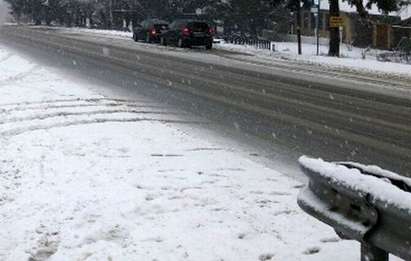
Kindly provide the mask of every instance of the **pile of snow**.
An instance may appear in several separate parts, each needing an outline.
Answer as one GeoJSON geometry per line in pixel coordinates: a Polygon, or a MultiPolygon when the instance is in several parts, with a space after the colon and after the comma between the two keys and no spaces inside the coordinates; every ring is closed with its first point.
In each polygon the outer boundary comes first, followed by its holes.
{"type": "Polygon", "coordinates": [[[240,150],[237,145],[202,129],[196,122],[202,121],[142,97],[131,100],[116,99],[98,94],[99,86],[67,77],[60,73],[24,58],[0,45],[0,260],[203,260],[358,260],[360,247],[355,243],[338,239],[332,229],[303,213],[296,204],[297,195],[302,184],[254,161],[250,151],[240,150]]]}

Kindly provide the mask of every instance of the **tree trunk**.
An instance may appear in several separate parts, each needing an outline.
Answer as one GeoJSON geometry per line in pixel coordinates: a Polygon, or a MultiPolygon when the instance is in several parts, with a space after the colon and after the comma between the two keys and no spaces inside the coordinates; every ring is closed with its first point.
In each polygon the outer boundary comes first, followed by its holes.
{"type": "MultiPolygon", "coordinates": [[[[337,27],[329,27],[330,37],[329,52],[329,56],[334,56],[339,57],[340,55],[340,35],[339,28],[337,27]]],[[[334,16],[338,16],[340,15],[339,8],[339,0],[329,0],[330,8],[329,7],[329,12],[330,18],[334,16]]]]}

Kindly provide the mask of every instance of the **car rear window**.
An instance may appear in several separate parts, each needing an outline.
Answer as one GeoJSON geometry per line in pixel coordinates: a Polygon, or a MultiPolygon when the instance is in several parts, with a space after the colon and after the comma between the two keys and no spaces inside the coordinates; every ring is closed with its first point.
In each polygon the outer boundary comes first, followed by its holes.
{"type": "Polygon", "coordinates": [[[196,22],[188,24],[188,27],[192,29],[192,31],[197,32],[204,32],[208,31],[209,27],[207,23],[199,22],[196,22]]]}

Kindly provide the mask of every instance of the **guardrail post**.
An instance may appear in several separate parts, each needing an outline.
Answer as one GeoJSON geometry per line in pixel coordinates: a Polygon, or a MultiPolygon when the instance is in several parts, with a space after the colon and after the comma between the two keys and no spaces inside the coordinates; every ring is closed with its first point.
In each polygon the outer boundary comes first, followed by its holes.
{"type": "Polygon", "coordinates": [[[275,43],[271,42],[270,44],[271,44],[270,48],[273,53],[274,51],[275,53],[276,49],[275,43]]]}
{"type": "Polygon", "coordinates": [[[389,256],[387,252],[381,249],[370,244],[364,243],[362,243],[361,246],[361,261],[389,261],[389,256]]]}

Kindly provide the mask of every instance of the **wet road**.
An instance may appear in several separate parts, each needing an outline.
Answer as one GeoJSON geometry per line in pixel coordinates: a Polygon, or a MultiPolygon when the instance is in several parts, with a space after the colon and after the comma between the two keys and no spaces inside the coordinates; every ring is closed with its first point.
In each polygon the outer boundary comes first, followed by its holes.
{"type": "Polygon", "coordinates": [[[257,137],[268,146],[282,146],[292,159],[303,153],[329,160],[351,160],[369,164],[375,164],[411,177],[411,84],[407,79],[379,77],[364,73],[332,71],[322,68],[279,61],[271,63],[251,62],[245,57],[237,54],[219,50],[208,52],[196,50],[180,50],[170,47],[149,46],[145,44],[137,44],[130,40],[80,33],[64,33],[58,30],[39,28],[9,26],[2,29],[2,39],[20,49],[29,48],[36,49],[55,58],[59,57],[88,74],[108,82],[122,86],[121,90],[113,90],[125,93],[140,92],[176,105],[232,128],[257,137]]]}

